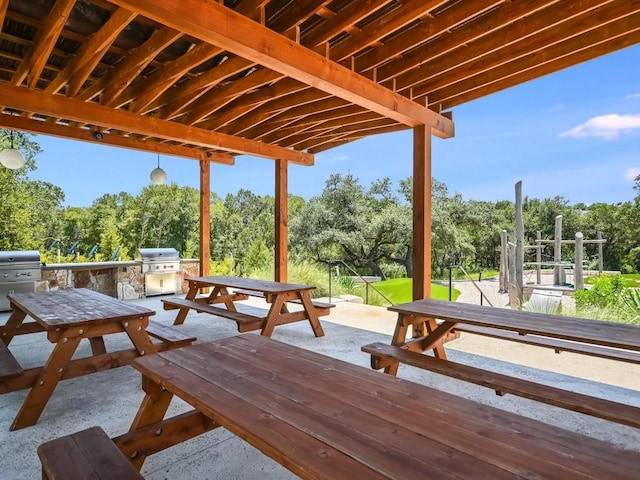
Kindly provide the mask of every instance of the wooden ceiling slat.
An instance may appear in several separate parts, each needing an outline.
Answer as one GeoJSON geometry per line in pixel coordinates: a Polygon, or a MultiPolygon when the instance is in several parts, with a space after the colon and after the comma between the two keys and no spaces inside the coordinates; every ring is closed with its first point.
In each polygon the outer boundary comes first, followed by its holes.
{"type": "Polygon", "coordinates": [[[313,15],[320,9],[331,2],[328,0],[296,0],[286,12],[286,15],[281,15],[273,22],[268,24],[269,28],[277,32],[284,32],[295,26],[299,26],[301,24],[313,15]]]}
{"type": "MultiPolygon", "coordinates": [[[[55,3],[50,11],[46,21],[38,31],[32,47],[28,52],[14,76],[12,83],[17,86],[22,84],[29,75],[28,84],[28,88],[35,88],[37,82],[52,51],[70,13],[75,4],[75,0],[60,0],[55,3]]],[[[8,5],[8,1],[3,3],[8,5]]]]}
{"type": "Polygon", "coordinates": [[[310,30],[302,35],[301,42],[303,45],[313,47],[325,43],[342,32],[348,30],[350,26],[358,23],[366,17],[376,12],[381,8],[389,3],[391,0],[365,0],[367,1],[352,2],[338,13],[333,13],[332,18],[328,19],[317,27],[310,30]]]}
{"type": "Polygon", "coordinates": [[[453,135],[453,122],[445,117],[386,89],[337,64],[330,62],[313,52],[225,7],[215,3],[204,4],[193,0],[165,0],[161,5],[149,0],[110,0],[115,4],[127,8],[207,42],[217,45],[236,54],[315,87],[410,126],[425,124],[429,126],[435,135],[446,137],[453,135]],[[171,13],[182,10],[184,15],[176,16],[171,13]]]}

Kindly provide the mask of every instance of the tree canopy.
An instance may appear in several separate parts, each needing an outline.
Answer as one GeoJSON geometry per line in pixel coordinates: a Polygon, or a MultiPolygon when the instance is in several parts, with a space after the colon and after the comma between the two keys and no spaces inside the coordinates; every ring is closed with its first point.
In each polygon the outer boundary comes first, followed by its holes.
{"type": "MultiPolygon", "coordinates": [[[[0,168],[0,250],[40,249],[46,260],[54,262],[54,245],[60,248],[65,260],[108,260],[112,258],[131,259],[141,247],[174,247],[184,259],[197,256],[199,249],[199,192],[194,188],[175,185],[149,185],[136,195],[123,192],[105,195],[96,199],[90,207],[63,207],[64,192],[53,184],[29,179],[41,147],[27,135],[18,133],[16,140],[27,161],[25,168],[17,171],[0,168]]],[[[327,179],[320,195],[308,199],[289,195],[289,252],[292,260],[326,263],[340,261],[363,274],[384,277],[412,276],[412,178],[405,178],[396,185],[384,176],[365,187],[354,174],[333,174],[327,179]]],[[[490,202],[465,199],[461,193],[450,193],[445,183],[432,179],[432,272],[441,277],[450,265],[462,265],[468,269],[497,269],[499,265],[500,234],[505,229],[512,238],[515,229],[514,204],[509,201],[490,202]]],[[[599,231],[606,240],[603,256],[605,270],[640,271],[640,244],[637,233],[640,229],[640,175],[635,182],[636,197],[632,201],[615,204],[572,205],[562,196],[547,199],[525,198],[523,204],[526,244],[534,244],[538,230],[544,239],[553,239],[556,215],[563,215],[563,238],[570,239],[580,230],[586,239],[595,239],[599,231]]],[[[211,256],[215,267],[225,272],[243,275],[273,264],[274,234],[274,198],[242,189],[223,198],[211,194],[211,256]]],[[[585,257],[595,263],[598,247],[587,244],[585,257]]],[[[8,130],[0,130],[0,145],[8,146],[8,130]]],[[[562,256],[571,256],[572,252],[566,247],[562,256]]],[[[545,250],[549,259],[553,252],[545,250]]]]}

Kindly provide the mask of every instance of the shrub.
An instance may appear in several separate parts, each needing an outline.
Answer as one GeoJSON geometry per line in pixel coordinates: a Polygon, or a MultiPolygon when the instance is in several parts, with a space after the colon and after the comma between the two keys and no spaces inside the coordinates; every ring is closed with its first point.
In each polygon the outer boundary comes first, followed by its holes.
{"type": "Polygon", "coordinates": [[[618,298],[625,289],[623,280],[621,276],[609,276],[603,275],[593,281],[592,288],[584,290],[580,290],[576,292],[574,297],[576,304],[576,309],[579,310],[589,307],[606,307],[614,304],[618,302],[618,298]]]}

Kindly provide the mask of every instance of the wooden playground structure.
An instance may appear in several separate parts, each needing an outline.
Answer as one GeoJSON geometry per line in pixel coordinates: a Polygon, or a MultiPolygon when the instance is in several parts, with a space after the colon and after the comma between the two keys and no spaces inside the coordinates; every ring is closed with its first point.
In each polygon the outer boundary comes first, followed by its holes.
{"type": "Polygon", "coordinates": [[[555,217],[555,230],[553,239],[543,239],[541,232],[537,231],[535,245],[524,245],[524,228],[522,206],[522,182],[517,182],[516,187],[516,225],[515,242],[509,241],[507,231],[503,230],[501,236],[500,270],[499,283],[500,292],[509,292],[510,304],[512,308],[520,308],[529,297],[536,292],[545,292],[546,297],[558,298],[562,295],[572,295],[577,290],[584,289],[584,246],[588,244],[596,244],[598,249],[598,275],[603,273],[603,246],[606,242],[601,232],[597,233],[597,239],[584,239],[583,232],[575,232],[575,239],[562,239],[562,214],[555,217]],[[562,245],[575,245],[574,261],[570,262],[562,259],[562,245]],[[536,279],[535,283],[524,283],[524,271],[526,266],[535,267],[536,279]],[[544,283],[542,279],[546,267],[553,267],[553,283],[544,283]],[[543,261],[543,250],[549,245],[553,245],[553,261],[543,261]],[[536,260],[532,262],[524,262],[524,252],[528,249],[534,249],[536,254],[536,260]],[[573,283],[567,283],[567,270],[571,270],[573,274],[573,283]]]}

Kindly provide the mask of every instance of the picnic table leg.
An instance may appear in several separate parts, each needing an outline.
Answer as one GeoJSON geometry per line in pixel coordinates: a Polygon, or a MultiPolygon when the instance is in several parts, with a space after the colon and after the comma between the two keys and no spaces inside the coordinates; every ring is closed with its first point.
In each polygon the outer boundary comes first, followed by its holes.
{"type": "MultiPolygon", "coordinates": [[[[182,325],[184,322],[189,312],[189,308],[185,307],[181,307],[179,310],[175,320],[174,321],[173,325],[182,325]]],[[[196,296],[200,288],[194,284],[190,286],[190,287],[185,297],[186,300],[193,300],[196,296]]]]}
{"type": "Polygon", "coordinates": [[[140,355],[145,355],[157,353],[157,348],[151,340],[146,330],[144,318],[122,322],[126,332],[128,335],[132,343],[140,355]]]}
{"type": "Polygon", "coordinates": [[[267,316],[264,321],[263,326],[261,331],[261,335],[265,336],[270,338],[273,332],[274,328],[277,324],[277,320],[283,306],[285,302],[284,295],[276,295],[270,308],[267,316]]]}
{"type": "MultiPolygon", "coordinates": [[[[34,425],[39,418],[48,401],[57,385],[76,350],[81,338],[80,336],[73,336],[69,335],[72,329],[67,329],[59,338],[49,358],[36,379],[23,404],[9,429],[12,431],[34,425]]],[[[75,335],[78,329],[73,329],[75,335]]]]}
{"type": "MultiPolygon", "coordinates": [[[[399,345],[405,343],[408,329],[409,322],[407,317],[403,314],[399,314],[396,326],[392,338],[391,345],[399,345]]],[[[394,362],[390,365],[384,368],[384,372],[393,376],[397,375],[398,368],[399,366],[399,362],[394,362]]]]}
{"type": "Polygon", "coordinates": [[[209,297],[209,303],[222,303],[220,302],[215,302],[216,298],[220,298],[226,307],[230,311],[237,312],[237,309],[233,301],[231,300],[230,295],[226,287],[222,286],[216,286],[213,291],[209,297]]]}
{"type": "Polygon", "coordinates": [[[10,343],[15,334],[16,329],[21,325],[23,321],[26,317],[26,313],[21,310],[15,310],[12,311],[11,315],[2,329],[2,340],[8,347],[10,343]]]}
{"type": "Polygon", "coordinates": [[[103,336],[98,336],[94,337],[90,337],[89,340],[91,347],[93,356],[101,355],[106,353],[106,349],[103,336]]]}
{"type": "MultiPolygon", "coordinates": [[[[142,382],[142,388],[145,392],[145,396],[128,432],[132,432],[140,428],[163,420],[173,397],[172,393],[164,389],[158,384],[143,375],[142,382]]],[[[146,455],[138,451],[134,452],[130,452],[126,451],[126,445],[119,446],[129,458],[133,465],[140,471],[146,459],[146,455]]]]}
{"type": "MultiPolygon", "coordinates": [[[[443,359],[447,359],[446,353],[444,347],[444,342],[445,341],[441,340],[433,346],[432,350],[434,354],[435,358],[443,359]]],[[[435,318],[430,318],[425,321],[424,325],[425,325],[428,333],[431,335],[438,326],[437,322],[435,318]]]]}
{"type": "Polygon", "coordinates": [[[298,295],[301,301],[312,329],[316,337],[324,336],[324,332],[319,320],[319,318],[316,312],[315,307],[312,302],[309,291],[305,290],[306,291],[300,291],[298,295]]]}

